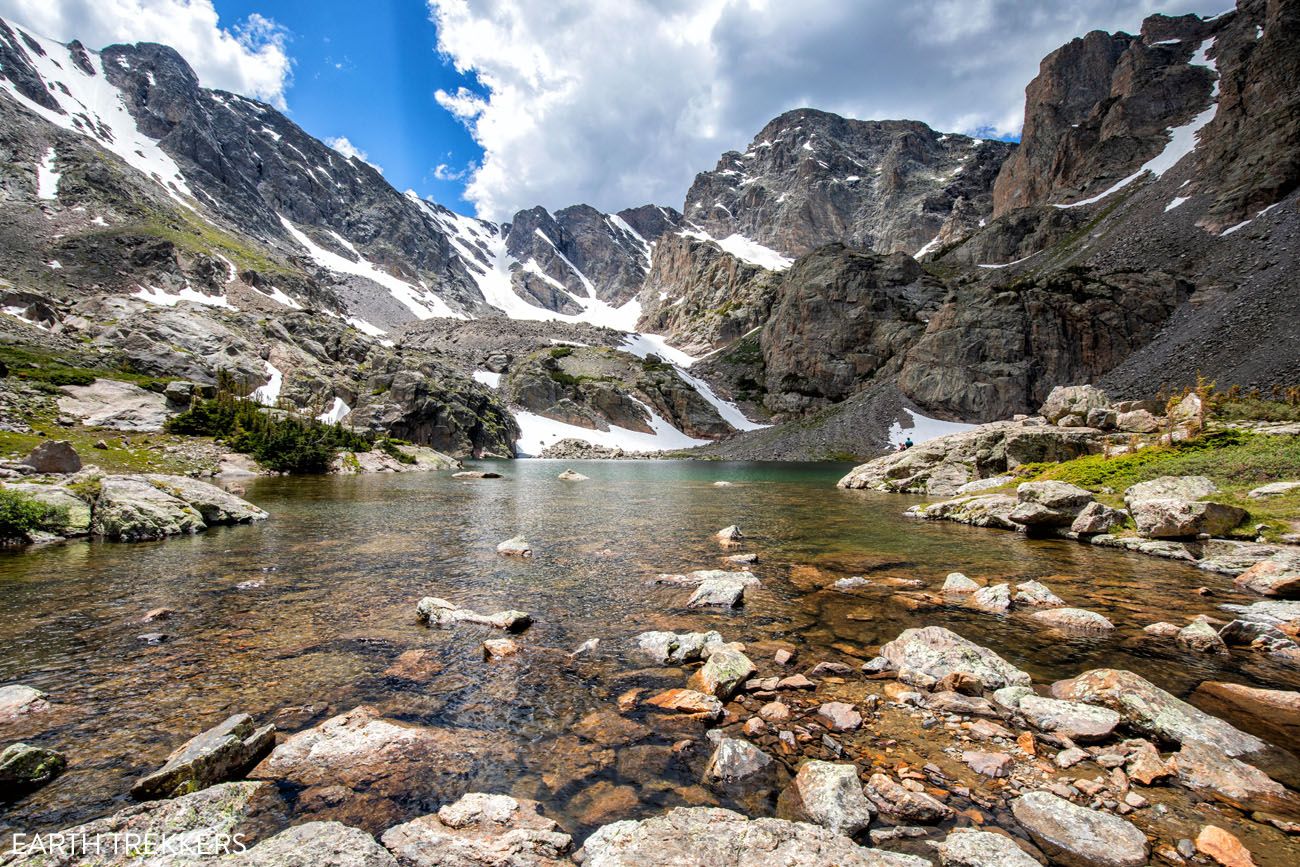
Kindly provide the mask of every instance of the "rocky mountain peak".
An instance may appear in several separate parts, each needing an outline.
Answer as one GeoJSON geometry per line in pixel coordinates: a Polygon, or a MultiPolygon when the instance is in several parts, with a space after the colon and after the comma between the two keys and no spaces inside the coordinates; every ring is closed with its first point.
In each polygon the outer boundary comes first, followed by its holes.
{"type": "MultiPolygon", "coordinates": [[[[991,211],[991,184],[1004,159],[1015,149],[1012,144],[939,133],[917,121],[861,121],[807,108],[787,112],[767,123],[744,152],[725,152],[713,171],[698,174],[686,198],[685,219],[719,239],[738,234],[788,255],[799,256],[827,243],[838,242],[883,252],[903,251],[916,253],[937,247],[945,224],[953,217],[970,229],[991,211]]],[[[949,236],[964,234],[950,226],[949,236]]]]}

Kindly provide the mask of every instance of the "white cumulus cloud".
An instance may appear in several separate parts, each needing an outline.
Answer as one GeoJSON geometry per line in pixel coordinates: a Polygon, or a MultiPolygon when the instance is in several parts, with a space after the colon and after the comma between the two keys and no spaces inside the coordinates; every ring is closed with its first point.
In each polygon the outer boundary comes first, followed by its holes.
{"type": "Polygon", "coordinates": [[[0,17],[22,25],[39,34],[65,42],[78,39],[89,48],[99,49],[113,43],[157,42],[172,46],[191,64],[203,85],[232,91],[284,107],[284,93],[291,80],[292,62],[285,48],[287,33],[270,18],[255,13],[231,26],[223,26],[211,0],[0,0],[0,17]]]}
{"type": "Polygon", "coordinates": [[[369,165],[382,175],[383,168],[370,160],[367,153],[354,145],[346,136],[332,138],[325,138],[324,143],[328,146],[344,156],[350,158],[355,158],[369,165]]]}
{"type": "Polygon", "coordinates": [[[465,123],[486,153],[467,184],[467,195],[484,218],[505,219],[518,209],[540,204],[552,209],[584,201],[607,211],[647,202],[679,205],[695,172],[712,168],[723,149],[741,149],[768,120],[789,109],[810,106],[854,117],[919,119],[945,131],[1015,134],[1020,130],[1024,90],[1043,56],[1070,39],[1094,29],[1133,31],[1152,12],[1215,14],[1231,6],[1231,0],[965,0],[900,3],[890,0],[627,0],[593,3],[583,0],[427,0],[438,31],[438,50],[461,72],[474,74],[484,90],[438,91],[437,103],[465,123]]]}

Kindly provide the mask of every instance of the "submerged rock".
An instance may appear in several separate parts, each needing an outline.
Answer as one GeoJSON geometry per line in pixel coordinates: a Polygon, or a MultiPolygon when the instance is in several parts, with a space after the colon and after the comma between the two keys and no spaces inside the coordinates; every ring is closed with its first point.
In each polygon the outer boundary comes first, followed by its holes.
{"type": "Polygon", "coordinates": [[[460,471],[452,474],[451,478],[458,479],[497,479],[502,477],[500,473],[489,471],[474,471],[460,471]]]}
{"type": "Polygon", "coordinates": [[[55,751],[22,743],[14,743],[0,752],[0,801],[46,784],[63,772],[67,764],[66,757],[55,751]]]}
{"type": "Polygon", "coordinates": [[[1032,792],[1012,800],[1011,808],[1016,820],[1027,830],[1034,841],[1054,862],[1071,867],[1142,867],[1147,864],[1148,847],[1145,835],[1128,821],[1109,814],[1079,806],[1047,792],[1032,792]]]}
{"type": "Polygon", "coordinates": [[[274,747],[276,729],[272,723],[258,729],[249,714],[237,714],[191,739],[170,754],[163,767],[137,781],[132,788],[132,796],[141,799],[169,798],[189,793],[242,776],[274,747]]]}
{"type": "Polygon", "coordinates": [[[736,607],[742,604],[745,591],[747,585],[741,581],[733,578],[710,578],[701,582],[688,601],[686,606],[691,608],[704,607],[736,607]]]}
{"type": "Polygon", "coordinates": [[[571,469],[566,469],[560,473],[557,477],[559,480],[568,481],[584,481],[589,480],[589,477],[583,474],[577,472],[571,469]]]}
{"type": "Polygon", "coordinates": [[[817,713],[818,719],[831,730],[839,732],[857,730],[862,724],[863,718],[853,705],[842,702],[826,702],[819,707],[817,713]]]}
{"type": "Polygon", "coordinates": [[[507,795],[471,793],[431,814],[391,828],[382,835],[382,842],[403,867],[530,867],[556,867],[570,863],[566,857],[573,840],[552,820],[542,815],[541,805],[535,801],[516,799],[507,795]]]}
{"type": "Polygon", "coordinates": [[[1030,615],[1032,619],[1050,627],[1064,631],[1083,632],[1105,632],[1114,628],[1113,624],[1102,615],[1089,610],[1069,607],[1034,612],[1030,615]]]}
{"type": "Polygon", "coordinates": [[[761,864],[778,864],[787,867],[925,867],[929,863],[917,857],[861,847],[847,837],[816,825],[773,818],[749,819],[739,813],[719,808],[676,808],[660,816],[639,821],[625,820],[601,827],[583,844],[583,867],[750,867],[761,864]]]}
{"type": "Polygon", "coordinates": [[[856,766],[849,764],[838,764],[815,760],[811,760],[802,764],[790,784],[779,796],[776,814],[783,819],[812,823],[851,837],[864,830],[869,826],[875,811],[865,796],[856,766]]]}
{"type": "Polygon", "coordinates": [[[1012,666],[992,651],[967,640],[944,627],[909,628],[881,648],[880,654],[890,662],[897,671],[899,680],[912,685],[928,688],[950,673],[959,672],[969,675],[982,683],[987,690],[1016,685],[1028,686],[1032,680],[1028,674],[1012,666]]]}
{"type": "Polygon", "coordinates": [[[954,572],[947,575],[944,583],[941,588],[941,592],[946,593],[960,594],[975,593],[980,589],[980,585],[962,573],[958,572],[954,572]]]}
{"type": "Polygon", "coordinates": [[[505,556],[522,557],[531,557],[533,554],[533,549],[530,543],[522,536],[517,536],[499,543],[496,549],[498,554],[505,556]]]}
{"type": "Polygon", "coordinates": [[[21,684],[11,684],[0,687],[0,723],[11,722],[25,715],[48,711],[50,706],[45,693],[32,687],[21,684]]]}
{"type": "Polygon", "coordinates": [[[746,538],[740,528],[736,525],[730,525],[717,532],[715,536],[718,540],[724,543],[736,543],[740,540],[746,538]]]}
{"type": "Polygon", "coordinates": [[[1169,743],[1203,742],[1216,745],[1232,756],[1254,753],[1265,748],[1263,741],[1209,715],[1152,684],[1140,676],[1129,671],[1112,669],[1094,669],[1068,680],[1052,684],[1052,694],[1058,698],[1106,706],[1116,711],[1137,731],[1169,743]]]}
{"type": "Polygon", "coordinates": [[[1066,603],[1046,586],[1037,580],[1017,583],[1013,601],[1022,605],[1041,607],[1064,607],[1066,603]]]}
{"type": "Polygon", "coordinates": [[[972,607],[987,613],[998,614],[1005,612],[1010,606],[1011,602],[1009,585],[1004,583],[984,587],[976,591],[971,595],[968,604],[972,607]]]}

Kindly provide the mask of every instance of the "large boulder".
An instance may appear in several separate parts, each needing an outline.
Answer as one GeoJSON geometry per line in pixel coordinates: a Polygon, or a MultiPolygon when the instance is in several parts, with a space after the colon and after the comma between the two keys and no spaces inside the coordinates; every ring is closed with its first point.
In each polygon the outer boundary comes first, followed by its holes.
{"type": "Polygon", "coordinates": [[[953,818],[954,810],[931,795],[906,788],[883,773],[875,773],[870,777],[864,790],[866,795],[874,804],[880,812],[907,823],[935,824],[953,818]]]}
{"type": "Polygon", "coordinates": [[[247,523],[267,519],[268,513],[260,508],[212,484],[184,476],[174,475],[150,474],[143,477],[152,485],[185,502],[199,512],[204,522],[209,526],[247,523]]]}
{"type": "Polygon", "coordinates": [[[571,863],[566,857],[573,840],[552,820],[542,815],[541,805],[532,800],[518,800],[507,795],[470,793],[430,814],[391,828],[382,835],[382,842],[403,867],[555,867],[571,863]]]}
{"type": "Polygon", "coordinates": [[[61,413],[76,418],[85,426],[135,432],[151,432],[161,430],[169,414],[166,395],[144,389],[132,383],[106,379],[98,379],[93,383],[83,386],[72,385],[64,386],[57,402],[61,413]]]}
{"type": "Polygon", "coordinates": [[[1234,582],[1239,588],[1262,595],[1286,599],[1300,599],[1300,554],[1285,551],[1259,561],[1238,576],[1234,582]]]}
{"type": "Polygon", "coordinates": [[[1199,500],[1218,492],[1218,486],[1206,476],[1163,476],[1148,481],[1135,484],[1126,489],[1124,496],[1125,503],[1131,508],[1135,503],[1155,499],[1199,500]]]}
{"type": "Polygon", "coordinates": [[[1171,744],[1198,742],[1214,744],[1234,757],[1263,751],[1265,744],[1259,738],[1241,731],[1179,699],[1132,672],[1113,669],[1094,669],[1071,679],[1053,683],[1052,694],[1058,698],[1105,706],[1117,711],[1129,725],[1143,734],[1171,744]]]}
{"type": "Polygon", "coordinates": [[[717,742],[715,749],[708,762],[705,772],[706,779],[723,783],[747,783],[759,779],[765,780],[770,777],[774,759],[748,741],[736,738],[720,737],[717,742]]]}
{"type": "Polygon", "coordinates": [[[950,674],[959,673],[968,675],[981,683],[987,690],[1017,685],[1028,686],[1032,681],[1028,674],[1016,668],[989,649],[976,645],[944,627],[909,628],[881,648],[880,655],[889,660],[903,682],[928,688],[950,674]]]}
{"type": "Polygon", "coordinates": [[[90,504],[65,487],[54,485],[46,485],[31,483],[12,483],[2,486],[7,490],[14,491],[55,509],[61,517],[57,526],[48,527],[50,531],[62,536],[82,536],[88,534],[91,526],[92,514],[90,504]]]}
{"type": "Polygon", "coordinates": [[[1205,791],[1212,797],[1244,811],[1262,811],[1295,819],[1300,818],[1300,797],[1272,779],[1264,772],[1223,752],[1218,746],[1209,743],[1188,741],[1173,757],[1179,781],[1187,787],[1205,791]]]}
{"type": "Polygon", "coordinates": [[[1077,805],[1050,793],[1038,791],[1025,794],[1012,801],[1011,808],[1016,819],[1054,863],[1071,867],[1142,867],[1147,864],[1148,847],[1145,835],[1128,821],[1112,815],[1077,805]]]}
{"type": "Polygon", "coordinates": [[[200,512],[185,501],[140,477],[114,477],[102,478],[95,504],[91,530],[94,535],[120,541],[142,541],[159,539],[174,535],[192,534],[207,528],[200,512]]]}
{"type": "Polygon", "coordinates": [[[943,841],[934,845],[939,855],[941,867],[1039,867],[1039,862],[1022,849],[1010,836],[971,828],[954,828],[943,841]]]}
{"type": "Polygon", "coordinates": [[[868,827],[875,811],[863,793],[863,788],[855,765],[812,760],[802,764],[788,787],[781,794],[778,800],[777,811],[780,818],[796,821],[810,822],[852,837],[868,827]]]}
{"type": "MultiPolygon", "coordinates": [[[[197,856],[194,850],[196,841],[204,841],[210,846],[239,837],[245,845],[254,843],[260,830],[270,823],[283,822],[285,806],[273,786],[266,783],[235,782],[217,785],[185,796],[133,805],[101,819],[61,831],[64,839],[85,841],[123,839],[129,834],[136,840],[152,842],[149,847],[104,845],[90,858],[84,848],[66,853],[73,857],[51,857],[48,840],[42,847],[34,841],[29,848],[6,849],[3,863],[8,867],[57,867],[87,864],[103,867],[182,867],[214,860],[197,856]]],[[[238,858],[238,847],[231,842],[226,849],[231,860],[238,858]]],[[[305,867],[323,862],[306,861],[281,863],[300,863],[305,867]]]]}
{"type": "Polygon", "coordinates": [[[1061,735],[1076,741],[1090,742],[1103,740],[1110,736],[1121,721],[1120,713],[1104,707],[1034,695],[1026,695],[1019,700],[1018,709],[1028,722],[1036,729],[1061,735]]]}
{"type": "Polygon", "coordinates": [[[1197,706],[1217,716],[1239,720],[1244,728],[1268,738],[1277,745],[1300,744],[1300,692],[1258,688],[1235,683],[1207,681],[1200,684],[1190,697],[1197,706]]]}
{"type": "Polygon", "coordinates": [[[961,498],[915,507],[907,513],[928,520],[942,520],[974,526],[1013,530],[1020,526],[1011,517],[1019,505],[1015,497],[999,494],[989,494],[961,498]]]}
{"type": "Polygon", "coordinates": [[[1093,494],[1085,489],[1059,481],[1023,482],[1017,489],[1017,507],[1009,515],[1010,521],[1030,527],[1070,526],[1082,509],[1093,501],[1093,494]]]}
{"type": "Polygon", "coordinates": [[[361,706],[287,738],[249,774],[249,779],[273,781],[300,789],[299,804],[312,804],[317,818],[345,817],[373,832],[381,831],[402,811],[395,805],[410,803],[413,798],[444,797],[489,764],[499,767],[516,759],[499,736],[484,731],[406,725],[382,718],[374,707],[361,706]]]}
{"type": "MultiPolygon", "coordinates": [[[[1092,410],[1109,408],[1109,399],[1105,392],[1093,386],[1087,384],[1074,386],[1055,386],[1038,412],[1051,424],[1059,424],[1062,419],[1076,418],[1086,420],[1092,410]]],[[[1061,425],[1078,427],[1083,425],[1061,425]]]]}
{"type": "Polygon", "coordinates": [[[759,864],[779,864],[788,867],[925,867],[929,863],[921,858],[862,847],[845,836],[815,825],[772,818],[751,819],[727,809],[701,807],[673,809],[662,815],[639,821],[626,820],[603,826],[587,839],[582,850],[584,867],[697,867],[703,863],[715,867],[748,867],[759,864]]]}
{"type": "Polygon", "coordinates": [[[132,794],[139,799],[169,798],[189,793],[240,777],[255,765],[274,746],[276,729],[272,723],[258,729],[249,714],[236,714],[210,729],[194,737],[170,754],[164,766],[139,780],[132,788],[132,794]]]}
{"type": "Polygon", "coordinates": [[[1077,515],[1070,525],[1070,532],[1081,535],[1092,535],[1109,533],[1123,524],[1127,517],[1126,513],[1120,510],[1114,509],[1099,502],[1094,501],[1086,505],[1077,515]]]}
{"type": "Polygon", "coordinates": [[[1160,539],[1184,538],[1207,534],[1213,536],[1226,534],[1248,517],[1248,513],[1240,508],[1216,503],[1165,498],[1141,500],[1131,504],[1129,510],[1140,535],[1147,538],[1160,539]]]}
{"type": "Polygon", "coordinates": [[[40,444],[20,462],[31,468],[37,473],[60,474],[69,474],[78,472],[82,466],[81,458],[68,441],[47,441],[40,444]]]}

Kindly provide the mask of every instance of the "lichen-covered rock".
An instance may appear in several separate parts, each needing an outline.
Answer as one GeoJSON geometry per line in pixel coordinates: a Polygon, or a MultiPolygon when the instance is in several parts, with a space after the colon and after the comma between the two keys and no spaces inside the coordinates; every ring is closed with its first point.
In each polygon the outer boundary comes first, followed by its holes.
{"type": "Polygon", "coordinates": [[[42,786],[54,779],[66,768],[67,760],[62,754],[52,750],[17,742],[0,751],[0,800],[7,800],[11,796],[42,786]]]}
{"type": "Polygon", "coordinates": [[[208,526],[247,523],[268,518],[268,513],[254,505],[212,484],[184,476],[151,474],[144,477],[148,482],[187,503],[198,511],[208,526]]]}
{"type": "Polygon", "coordinates": [[[156,540],[174,535],[192,534],[205,529],[209,524],[238,523],[264,519],[268,515],[263,510],[207,483],[177,476],[107,476],[98,480],[99,490],[94,502],[91,529],[93,535],[120,541],[156,540]],[[205,513],[211,516],[211,522],[205,520],[205,513]]]}
{"type": "Polygon", "coordinates": [[[1130,507],[1135,503],[1155,499],[1199,500],[1218,492],[1218,486],[1206,476],[1163,476],[1148,481],[1135,484],[1126,489],[1124,496],[1125,503],[1130,507]]]}
{"type": "Polygon", "coordinates": [[[694,673],[688,682],[688,688],[707,694],[715,696],[724,702],[729,700],[757,670],[753,663],[743,652],[719,644],[709,653],[704,665],[694,673]]]}
{"type": "Polygon", "coordinates": [[[571,863],[566,857],[573,840],[552,820],[542,815],[541,805],[534,801],[516,799],[506,795],[471,793],[431,814],[391,828],[382,835],[381,841],[403,867],[557,867],[571,863]]]}
{"type": "Polygon", "coordinates": [[[1102,503],[1094,501],[1086,505],[1077,515],[1069,527],[1070,532],[1082,535],[1092,535],[1109,533],[1123,524],[1127,517],[1125,512],[1109,507],[1102,503]]]}
{"type": "Polygon", "coordinates": [[[889,660],[903,682],[928,688],[947,675],[956,672],[970,675],[989,689],[1018,685],[1028,686],[1032,680],[1029,675],[1008,663],[992,651],[967,640],[944,627],[931,626],[908,629],[881,648],[880,655],[889,660]]]}
{"type": "Polygon", "coordinates": [[[67,474],[78,472],[82,466],[81,458],[69,442],[60,440],[50,440],[41,443],[20,462],[33,469],[36,473],[67,474]]]}
{"type": "Polygon", "coordinates": [[[1174,744],[1197,742],[1214,744],[1233,757],[1262,751],[1266,745],[1259,738],[1241,731],[1179,699],[1132,672],[1113,669],[1094,669],[1071,679],[1053,683],[1052,694],[1058,698],[1106,706],[1118,712],[1130,726],[1146,735],[1174,744]]]}
{"type": "Polygon", "coordinates": [[[941,592],[946,593],[961,594],[974,593],[980,589],[980,585],[965,575],[959,572],[954,572],[947,575],[944,583],[941,588],[941,592]]]}
{"type": "Polygon", "coordinates": [[[701,659],[703,648],[709,644],[720,644],[723,640],[721,634],[715,631],[686,633],[675,633],[663,631],[653,631],[639,634],[636,638],[638,650],[652,661],[659,664],[693,662],[701,659]]]}
{"type": "Polygon", "coordinates": [[[1032,580],[1017,584],[1013,600],[1016,604],[1037,607],[1063,607],[1066,603],[1045,585],[1038,581],[1032,580]]]}
{"type": "Polygon", "coordinates": [[[1017,708],[1030,724],[1041,731],[1057,733],[1076,741],[1087,742],[1103,740],[1110,736],[1122,720],[1118,712],[1104,707],[1034,695],[1025,695],[1018,700],[1017,708]]]}
{"type": "Polygon", "coordinates": [[[864,791],[880,812],[907,822],[915,822],[923,824],[936,824],[952,817],[955,813],[950,807],[928,794],[907,789],[883,773],[875,773],[869,779],[864,791]]]}
{"type": "Polygon", "coordinates": [[[47,528],[52,532],[65,537],[83,536],[89,533],[91,524],[91,505],[68,488],[57,485],[47,485],[31,483],[9,483],[2,485],[4,489],[20,493],[57,510],[62,517],[57,526],[47,528]]]}
{"type": "Polygon", "coordinates": [[[163,767],[139,780],[132,788],[132,794],[139,799],[167,798],[190,793],[241,776],[250,769],[274,746],[276,729],[272,723],[258,729],[249,714],[237,714],[189,740],[170,755],[163,767]]]}
{"type": "Polygon", "coordinates": [[[1289,552],[1280,552],[1270,557],[1259,561],[1238,576],[1233,581],[1239,588],[1262,595],[1284,599],[1300,599],[1300,554],[1289,552]]]}
{"type": "Polygon", "coordinates": [[[1146,538],[1163,539],[1187,538],[1205,534],[1213,536],[1225,534],[1248,517],[1248,513],[1239,507],[1209,502],[1165,498],[1161,499],[1146,499],[1134,502],[1130,505],[1129,510],[1139,533],[1146,538]]]}
{"type": "Polygon", "coordinates": [[[316,821],[294,826],[236,855],[229,856],[226,860],[234,867],[397,867],[398,861],[367,832],[335,821],[316,821]]]}
{"type": "Polygon", "coordinates": [[[640,821],[625,820],[601,827],[586,840],[582,849],[584,867],[697,867],[703,863],[715,867],[748,867],[759,864],[780,864],[789,867],[926,867],[925,859],[858,846],[846,836],[810,824],[771,818],[750,819],[730,810],[700,807],[676,808],[664,814],[640,821]]]}
{"type": "Polygon", "coordinates": [[[938,852],[942,867],[1038,867],[1038,862],[1021,848],[1007,835],[970,828],[957,828],[952,830],[942,842],[933,844],[938,852]]]}
{"type": "Polygon", "coordinates": [[[753,778],[761,776],[766,777],[772,769],[773,759],[749,741],[725,736],[718,739],[716,747],[705,769],[705,778],[723,783],[749,782],[753,778]]]}
{"type": "Polygon", "coordinates": [[[1257,768],[1230,756],[1214,744],[1188,740],[1172,758],[1179,780],[1183,785],[1208,792],[1213,797],[1244,811],[1261,811],[1289,817],[1294,820],[1300,819],[1300,798],[1257,768]]]}
{"type": "Polygon", "coordinates": [[[1077,805],[1055,795],[1041,791],[1024,794],[1012,801],[1011,808],[1016,820],[1027,830],[1034,841],[1054,862],[1071,867],[1142,867],[1147,864],[1148,847],[1145,835],[1128,821],[1109,814],[1077,805]]]}
{"type": "Polygon", "coordinates": [[[1085,609],[1064,607],[1035,612],[1030,615],[1032,619],[1044,625],[1066,632],[1092,633],[1109,631],[1114,628],[1113,624],[1101,614],[1085,609]]]}
{"type": "Polygon", "coordinates": [[[1091,410],[1108,408],[1109,399],[1105,392],[1091,385],[1084,384],[1072,386],[1055,386],[1039,410],[1039,414],[1052,424],[1056,424],[1063,418],[1070,415],[1086,418],[1091,410]]]}

